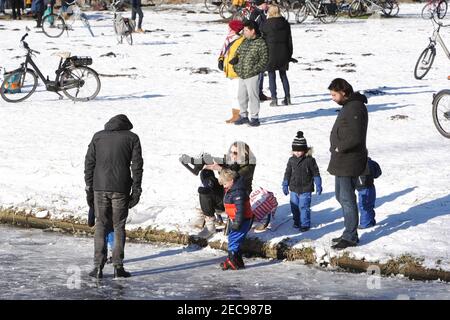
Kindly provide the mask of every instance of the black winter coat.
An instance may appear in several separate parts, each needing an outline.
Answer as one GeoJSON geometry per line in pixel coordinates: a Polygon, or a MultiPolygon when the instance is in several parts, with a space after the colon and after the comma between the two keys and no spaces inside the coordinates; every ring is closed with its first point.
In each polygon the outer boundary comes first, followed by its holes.
{"type": "Polygon", "coordinates": [[[316,161],[313,157],[309,156],[305,156],[299,157],[291,156],[288,161],[284,177],[284,181],[287,181],[289,186],[289,190],[298,194],[308,192],[314,192],[314,181],[313,177],[320,176],[320,173],[316,161]]]}
{"type": "Polygon", "coordinates": [[[267,20],[267,18],[266,13],[262,10],[258,8],[255,8],[250,15],[249,20],[252,20],[256,22],[258,26],[259,30],[259,34],[261,32],[263,27],[267,20]]]}
{"type": "Polygon", "coordinates": [[[266,69],[267,71],[284,70],[284,71],[288,70],[288,65],[293,53],[293,48],[290,24],[286,20],[284,17],[268,18],[262,29],[263,34],[269,49],[269,61],[266,69]]]}
{"type": "Polygon", "coordinates": [[[143,162],[139,137],[135,133],[129,132],[134,127],[125,115],[117,115],[105,124],[105,129],[94,134],[85,158],[85,180],[86,186],[92,186],[94,191],[105,191],[129,194],[131,189],[141,189],[141,185],[143,169],[143,162]]]}
{"type": "Polygon", "coordinates": [[[365,104],[368,98],[357,92],[350,96],[344,104],[337,117],[330,135],[330,148],[331,156],[328,168],[329,173],[336,176],[357,177],[361,175],[368,174],[366,139],[368,123],[368,113],[365,104]]]}

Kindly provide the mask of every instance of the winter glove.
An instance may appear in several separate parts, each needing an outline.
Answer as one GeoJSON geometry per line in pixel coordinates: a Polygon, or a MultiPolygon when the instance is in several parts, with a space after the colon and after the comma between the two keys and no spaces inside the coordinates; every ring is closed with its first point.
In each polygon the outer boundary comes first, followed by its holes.
{"type": "Polygon", "coordinates": [[[223,59],[219,59],[218,62],[218,69],[222,71],[223,71],[224,67],[224,63],[223,59]]]}
{"type": "Polygon", "coordinates": [[[130,196],[129,205],[128,205],[130,209],[137,205],[140,199],[141,194],[142,190],[138,188],[134,188],[136,189],[133,189],[131,194],[130,196]]]}
{"type": "Polygon", "coordinates": [[[87,186],[85,187],[86,195],[86,199],[88,206],[93,208],[94,206],[94,194],[92,186],[87,186]]]}
{"type": "Polygon", "coordinates": [[[230,60],[229,61],[230,64],[232,65],[236,65],[239,61],[239,60],[238,56],[236,56],[230,60]]]}
{"type": "Polygon", "coordinates": [[[231,230],[235,231],[239,231],[241,227],[241,224],[235,221],[235,223],[234,221],[231,225],[231,230]]]}
{"type": "Polygon", "coordinates": [[[322,180],[320,176],[316,176],[314,177],[314,181],[316,188],[316,193],[317,195],[321,195],[322,191],[322,180]]]}
{"type": "Polygon", "coordinates": [[[288,181],[284,180],[282,184],[282,188],[284,195],[288,196],[287,195],[289,194],[288,181]]]}

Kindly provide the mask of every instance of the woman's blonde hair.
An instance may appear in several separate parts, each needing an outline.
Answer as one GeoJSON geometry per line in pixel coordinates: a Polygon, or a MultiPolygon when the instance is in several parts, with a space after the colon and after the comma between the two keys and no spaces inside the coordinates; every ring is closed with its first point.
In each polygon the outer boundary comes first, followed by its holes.
{"type": "Polygon", "coordinates": [[[237,172],[230,169],[226,169],[226,168],[221,170],[219,175],[219,179],[218,179],[220,184],[223,185],[228,182],[230,181],[234,181],[238,176],[238,174],[237,172]]]}
{"type": "Polygon", "coordinates": [[[268,11],[268,18],[279,17],[281,17],[280,11],[278,6],[270,5],[268,11]]]}

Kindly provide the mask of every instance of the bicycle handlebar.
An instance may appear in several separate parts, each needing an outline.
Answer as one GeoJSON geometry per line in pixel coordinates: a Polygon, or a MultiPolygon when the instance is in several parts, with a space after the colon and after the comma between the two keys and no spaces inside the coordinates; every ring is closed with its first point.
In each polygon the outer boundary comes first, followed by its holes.
{"type": "Polygon", "coordinates": [[[33,53],[40,54],[40,52],[35,50],[31,49],[26,41],[24,41],[25,39],[28,35],[28,33],[27,33],[21,38],[21,42],[25,50],[26,49],[28,52],[33,53]]]}

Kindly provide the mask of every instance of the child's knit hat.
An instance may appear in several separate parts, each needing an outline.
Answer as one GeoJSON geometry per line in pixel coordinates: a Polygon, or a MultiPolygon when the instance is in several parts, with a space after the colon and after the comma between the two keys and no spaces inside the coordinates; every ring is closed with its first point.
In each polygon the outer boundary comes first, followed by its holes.
{"type": "Polygon", "coordinates": [[[292,146],[292,151],[308,151],[307,141],[306,140],[303,135],[303,133],[302,131],[298,131],[296,136],[293,141],[292,146]]]}

